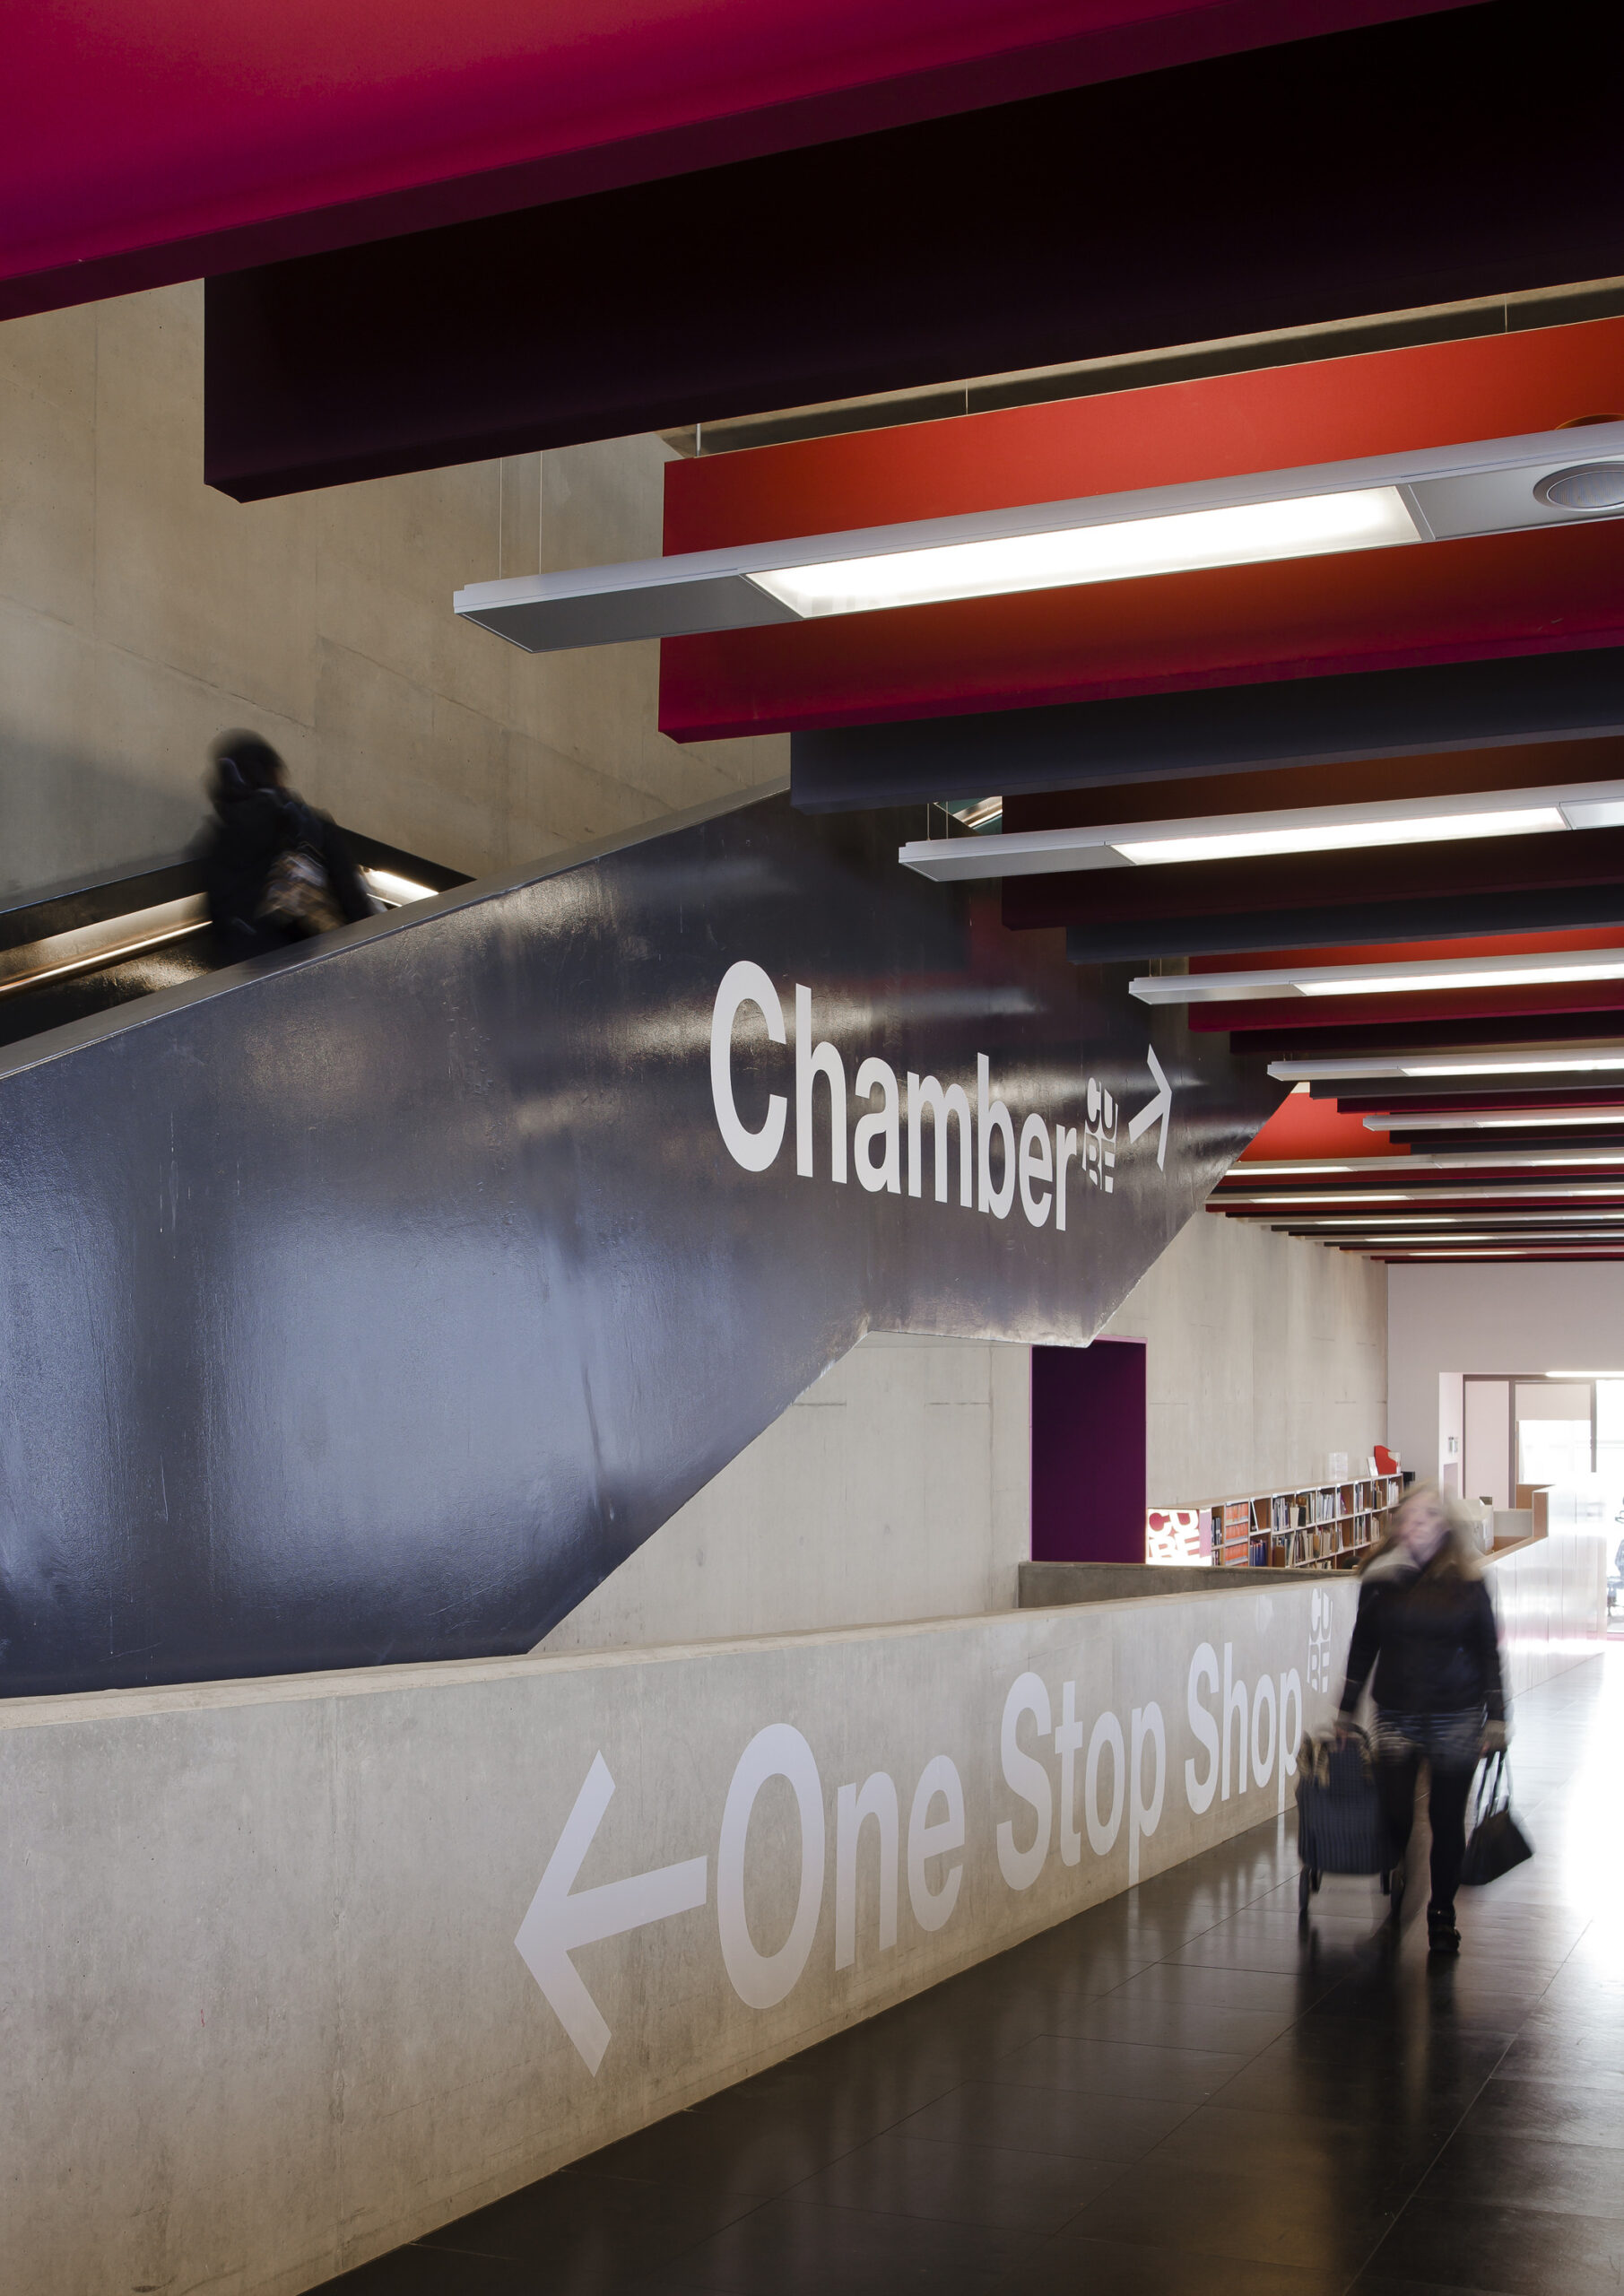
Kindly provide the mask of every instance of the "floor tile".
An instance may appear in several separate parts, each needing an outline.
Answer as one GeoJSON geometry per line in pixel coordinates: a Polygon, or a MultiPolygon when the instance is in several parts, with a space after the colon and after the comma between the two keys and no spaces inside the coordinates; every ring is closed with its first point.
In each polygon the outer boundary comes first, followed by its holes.
{"type": "Polygon", "coordinates": [[[323,2285],[335,2296],[536,2296],[534,2269],[506,2261],[413,2246],[402,2248],[323,2285]]]}
{"type": "Polygon", "coordinates": [[[1489,2292],[1489,2296],[1616,2296],[1624,2277],[1624,2221],[1549,2211],[1523,2210],[1472,2203],[1446,2207],[1436,2198],[1411,2203],[1373,2260],[1390,2277],[1489,2292]]]}
{"type": "Polygon", "coordinates": [[[1193,2001],[1127,1999],[1118,1992],[1095,2003],[1071,2020],[1057,2020],[1053,2030],[1073,2038],[1165,2047],[1246,2057],[1272,2043],[1295,2022],[1295,2012],[1201,2006],[1193,2001]]]}
{"type": "Polygon", "coordinates": [[[877,2132],[868,2116],[846,2110],[840,2100],[825,2105],[773,2109],[751,2106],[699,2109],[673,2116],[591,2156],[593,2167],[607,2176],[648,2183],[682,2185],[699,2178],[713,2189],[767,2197],[786,2191],[877,2132]]]}
{"type": "Polygon", "coordinates": [[[1243,2056],[1161,2046],[1135,2045],[1050,2034],[1039,2037],[1000,2063],[996,2075],[1000,2082],[1081,2091],[1095,2094],[1200,2102],[1235,2076],[1247,2062],[1243,2056]]]}
{"type": "Polygon", "coordinates": [[[1036,2245],[1029,2235],[992,2228],[824,2206],[798,2196],[764,2205],[645,2282],[638,2296],[664,2296],[664,2292],[713,2292],[718,2296],[884,2296],[898,2289],[939,2292],[941,2296],[983,2296],[1036,2245]]]}
{"type": "Polygon", "coordinates": [[[1081,2160],[1048,2153],[939,2142],[892,2131],[847,2155],[803,2187],[802,2196],[831,2206],[1046,2234],[1067,2221],[1125,2172],[1121,2162],[1081,2160]]]}
{"type": "Polygon", "coordinates": [[[592,2168],[560,2174],[460,2220],[419,2243],[424,2249],[490,2257],[545,2270],[551,2283],[561,2288],[612,2288],[640,2272],[674,2257],[759,2205],[754,2196],[729,2190],[708,2180],[657,2186],[614,2178],[592,2168]]]}
{"type": "Polygon", "coordinates": [[[1505,2129],[1548,2140],[1613,2147],[1624,2143],[1624,2106],[1615,2090],[1557,2080],[1503,2079],[1498,2073],[1487,2083],[1471,2109],[1470,2120],[1480,2131],[1505,2129]]]}
{"type": "Polygon", "coordinates": [[[1293,2018],[1301,2012],[1305,2000],[1305,1977],[1311,1993],[1320,1991],[1308,1965],[1283,1972],[1269,1972],[1168,1961],[1141,1971],[1106,1996],[1111,2005],[1146,2003],[1211,2010],[1258,2012],[1293,2018]]]}
{"type": "Polygon", "coordinates": [[[1485,2204],[1624,2220],[1624,2114],[1615,2114],[1611,2147],[1532,2134],[1528,2126],[1491,2126],[1474,2107],[1416,2194],[1417,2205],[1485,2204]]]}
{"type": "Polygon", "coordinates": [[[1409,2172],[1405,2198],[1446,2141],[1445,2130],[1407,2129],[1386,2121],[1310,2115],[1300,2110],[1231,2108],[1220,2102],[1203,2106],[1185,2116],[1147,2156],[1146,2166],[1175,2177],[1188,2170],[1210,2170],[1219,2166],[1227,2176],[1259,2179],[1271,2185],[1285,2177],[1332,2175],[1385,2191],[1409,2172]]]}
{"type": "Polygon", "coordinates": [[[1265,2264],[1083,2236],[1068,2226],[999,2283],[999,2296],[1342,2296],[1346,2274],[1300,2271],[1265,2264]]]}
{"type": "Polygon", "coordinates": [[[1234,2178],[1222,2168],[1180,2170],[1171,2177],[1151,2160],[1129,2171],[1075,2219],[1079,2234],[1324,2274],[1353,2273],[1366,2263],[1394,2221],[1394,2211],[1368,2207],[1330,2171],[1310,2178],[1281,2178],[1263,2192],[1254,2179],[1234,2178]]]}
{"type": "Polygon", "coordinates": [[[1078,2160],[1127,2162],[1139,2159],[1188,2116],[1189,2102],[1129,2096],[1105,2096],[1086,2091],[1003,2082],[979,2082],[959,2087],[900,2124],[900,2133],[940,2142],[1028,2151],[1078,2160]]]}

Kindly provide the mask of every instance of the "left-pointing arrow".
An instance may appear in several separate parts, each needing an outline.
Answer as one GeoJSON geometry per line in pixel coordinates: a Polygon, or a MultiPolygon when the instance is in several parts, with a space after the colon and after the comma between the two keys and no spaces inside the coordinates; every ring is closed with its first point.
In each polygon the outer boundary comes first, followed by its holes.
{"type": "Polygon", "coordinates": [[[611,2037],[610,2029],[569,1957],[576,1949],[704,1905],[708,1898],[708,1858],[703,1857],[572,1893],[572,1888],[615,1787],[602,1752],[598,1752],[576,1800],[516,1937],[517,1948],[590,2071],[595,2075],[611,2037]]]}

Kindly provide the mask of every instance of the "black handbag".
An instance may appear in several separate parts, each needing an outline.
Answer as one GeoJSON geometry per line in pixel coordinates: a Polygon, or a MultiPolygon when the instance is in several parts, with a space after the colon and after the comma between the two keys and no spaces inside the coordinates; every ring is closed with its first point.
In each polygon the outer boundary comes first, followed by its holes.
{"type": "Polygon", "coordinates": [[[1479,1783],[1472,1831],[1465,1848],[1461,1874],[1462,1885],[1477,1887],[1488,1884],[1533,1856],[1533,1848],[1512,1815],[1509,1802],[1509,1775],[1504,1752],[1485,1762],[1479,1783]]]}

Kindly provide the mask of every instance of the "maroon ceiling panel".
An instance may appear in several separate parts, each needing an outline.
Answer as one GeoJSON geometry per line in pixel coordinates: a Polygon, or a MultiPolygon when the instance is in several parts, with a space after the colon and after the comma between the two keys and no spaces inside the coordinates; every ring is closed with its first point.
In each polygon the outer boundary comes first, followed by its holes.
{"type": "Polygon", "coordinates": [[[6,21],[7,132],[0,145],[0,271],[10,314],[431,227],[1317,33],[1429,12],[1452,0],[489,0],[473,9],[445,0],[279,0],[275,7],[221,6],[210,0],[80,0],[13,11],[6,21]]]}

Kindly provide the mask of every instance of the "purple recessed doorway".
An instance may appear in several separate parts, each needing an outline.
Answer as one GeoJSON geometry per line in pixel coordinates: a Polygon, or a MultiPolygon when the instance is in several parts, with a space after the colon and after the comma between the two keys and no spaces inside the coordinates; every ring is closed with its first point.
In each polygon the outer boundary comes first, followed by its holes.
{"type": "Polygon", "coordinates": [[[1145,1561],[1146,1467],[1146,1345],[1142,1340],[1099,1340],[1088,1348],[1035,1345],[1031,1352],[1031,1554],[1034,1561],[1145,1561]]]}

